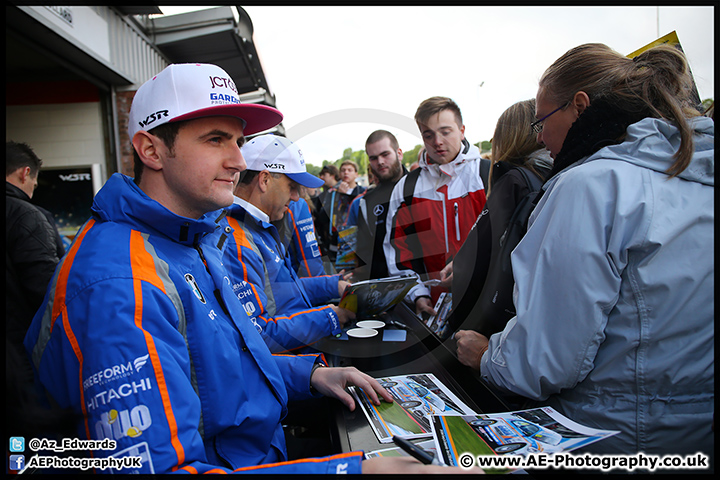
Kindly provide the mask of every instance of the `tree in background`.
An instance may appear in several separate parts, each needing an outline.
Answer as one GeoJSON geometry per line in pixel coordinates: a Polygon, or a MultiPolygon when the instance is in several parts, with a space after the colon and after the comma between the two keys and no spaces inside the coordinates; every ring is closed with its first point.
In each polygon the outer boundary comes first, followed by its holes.
{"type": "Polygon", "coordinates": [[[361,176],[367,174],[368,162],[368,157],[364,150],[354,151],[350,148],[346,148],[343,152],[342,157],[334,161],[323,160],[321,167],[316,167],[313,165],[308,164],[308,171],[314,175],[317,175],[323,166],[330,165],[334,165],[339,168],[342,162],[349,160],[353,161],[359,166],[358,174],[361,176]]]}
{"type": "Polygon", "coordinates": [[[485,140],[487,141],[482,141],[475,144],[478,148],[480,150],[481,154],[484,153],[490,152],[492,149],[492,144],[490,139],[489,141],[485,140]]]}
{"type": "Polygon", "coordinates": [[[421,148],[422,150],[422,145],[418,144],[412,149],[407,151],[403,150],[403,158],[402,162],[405,167],[409,169],[410,165],[417,161],[421,148]]]}
{"type": "Polygon", "coordinates": [[[318,176],[322,168],[321,166],[317,166],[308,162],[306,162],[306,166],[307,172],[315,176],[318,176]]]}

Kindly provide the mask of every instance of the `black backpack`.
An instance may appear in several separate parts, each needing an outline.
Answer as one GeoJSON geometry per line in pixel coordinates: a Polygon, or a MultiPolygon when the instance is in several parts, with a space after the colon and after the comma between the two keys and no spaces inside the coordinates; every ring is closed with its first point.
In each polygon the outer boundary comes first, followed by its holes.
{"type": "Polygon", "coordinates": [[[493,334],[503,330],[506,324],[515,314],[513,299],[514,280],[511,263],[511,254],[526,232],[529,217],[539,199],[540,189],[543,183],[542,179],[525,167],[515,167],[522,175],[528,187],[529,191],[518,203],[505,230],[500,238],[498,254],[491,258],[484,284],[481,293],[468,315],[451,315],[450,326],[447,330],[449,334],[460,329],[467,329],[474,330],[488,337],[493,334]]]}

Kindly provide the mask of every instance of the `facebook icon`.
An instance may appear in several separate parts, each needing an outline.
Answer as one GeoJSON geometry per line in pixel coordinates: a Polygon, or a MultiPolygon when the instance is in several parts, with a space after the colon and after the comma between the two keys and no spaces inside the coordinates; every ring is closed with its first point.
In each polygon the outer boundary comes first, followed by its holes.
{"type": "Polygon", "coordinates": [[[19,471],[23,469],[25,465],[25,459],[24,455],[10,455],[9,460],[9,470],[19,471]]]}

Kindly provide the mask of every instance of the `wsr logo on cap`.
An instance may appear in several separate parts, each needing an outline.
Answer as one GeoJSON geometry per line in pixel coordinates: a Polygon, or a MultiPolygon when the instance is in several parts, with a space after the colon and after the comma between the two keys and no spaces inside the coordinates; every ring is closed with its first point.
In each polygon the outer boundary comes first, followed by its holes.
{"type": "Polygon", "coordinates": [[[245,135],[250,135],[267,130],[279,124],[283,117],[279,111],[269,106],[254,104],[243,104],[239,101],[237,88],[231,77],[220,67],[210,64],[172,64],[141,86],[136,93],[131,106],[128,130],[131,139],[139,130],[149,130],[165,123],[219,115],[236,117],[243,121],[245,135]]]}
{"type": "Polygon", "coordinates": [[[241,149],[248,170],[257,171],[267,170],[273,173],[282,173],[301,185],[311,188],[317,188],[323,185],[324,181],[306,171],[306,164],[301,150],[287,138],[269,134],[256,137],[247,142],[241,149]]]}

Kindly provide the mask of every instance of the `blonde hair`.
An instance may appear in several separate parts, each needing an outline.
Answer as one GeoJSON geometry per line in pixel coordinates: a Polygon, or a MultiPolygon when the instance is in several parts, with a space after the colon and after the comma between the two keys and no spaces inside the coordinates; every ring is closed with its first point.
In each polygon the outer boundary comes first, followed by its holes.
{"type": "Polygon", "coordinates": [[[359,172],[359,167],[357,163],[351,160],[345,160],[340,164],[340,168],[341,170],[343,166],[352,166],[356,172],[359,172]]]}
{"type": "Polygon", "coordinates": [[[686,118],[700,115],[692,99],[693,83],[684,54],[674,47],[667,45],[656,46],[631,59],[620,54],[604,44],[589,43],[571,49],[552,64],[541,77],[538,85],[548,99],[559,105],[568,103],[578,91],[584,91],[592,101],[604,99],[624,111],[646,117],[662,118],[671,122],[679,129],[681,142],[675,161],[667,171],[670,176],[676,176],[689,165],[694,150],[692,130],[686,118]]]}
{"type": "MultiPolygon", "coordinates": [[[[518,166],[525,166],[540,175],[528,160],[528,156],[541,148],[530,125],[535,119],[535,98],[516,103],[504,111],[499,118],[492,139],[491,159],[493,164],[503,161],[518,166]]],[[[493,169],[491,169],[488,178],[488,195],[491,190],[493,169]]]]}
{"type": "Polygon", "coordinates": [[[428,119],[432,116],[439,113],[444,110],[450,110],[454,115],[458,127],[462,127],[463,123],[461,112],[459,107],[451,98],[437,96],[426,99],[419,105],[414,118],[417,124],[427,124],[428,119]]]}

